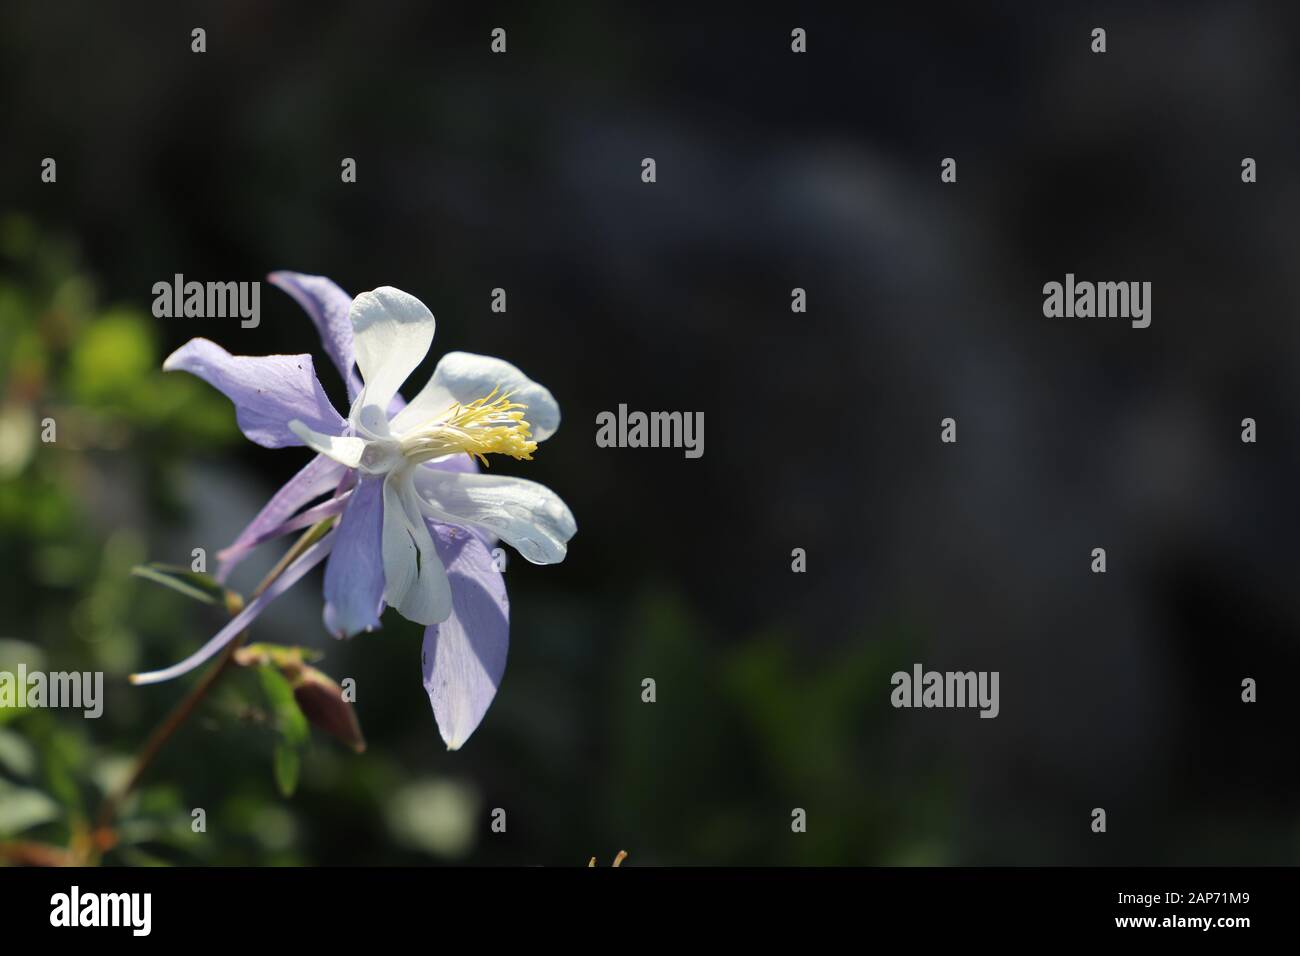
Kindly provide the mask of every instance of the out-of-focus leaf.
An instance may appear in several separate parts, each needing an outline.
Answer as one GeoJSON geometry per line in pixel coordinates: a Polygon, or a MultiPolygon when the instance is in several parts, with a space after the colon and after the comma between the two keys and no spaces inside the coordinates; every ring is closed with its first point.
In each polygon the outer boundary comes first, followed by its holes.
{"type": "MultiPolygon", "coordinates": [[[[46,656],[40,648],[27,642],[0,638],[0,671],[16,675],[20,666],[24,666],[29,673],[46,670],[46,656]]],[[[16,701],[13,705],[0,707],[0,727],[24,714],[32,712],[30,708],[17,706],[16,701]]]]}
{"type": "Polygon", "coordinates": [[[0,728],[0,767],[19,779],[28,780],[34,774],[37,762],[34,748],[24,737],[15,732],[0,728]]]}
{"type": "Polygon", "coordinates": [[[83,730],[52,719],[49,725],[50,731],[40,742],[40,751],[42,762],[42,785],[47,793],[74,814],[85,812],[84,797],[80,781],[80,774],[89,757],[89,749],[83,730]]]}
{"type": "Polygon", "coordinates": [[[19,787],[0,782],[0,836],[12,835],[58,818],[60,814],[59,804],[42,792],[31,788],[19,787]]]}
{"type": "Polygon", "coordinates": [[[462,857],[472,849],[476,832],[473,822],[480,809],[480,798],[476,790],[467,784],[454,781],[424,778],[403,786],[391,796],[385,809],[386,821],[393,836],[403,844],[438,857],[451,858],[462,857]]]}
{"type": "Polygon", "coordinates": [[[23,641],[8,639],[0,639],[0,670],[16,672],[20,664],[25,665],[29,672],[45,670],[46,657],[42,649],[36,645],[23,641]]]}
{"type": "Polygon", "coordinates": [[[155,371],[157,350],[153,332],[143,316],[131,311],[117,309],[107,312],[84,329],[74,345],[71,360],[71,382],[76,397],[91,406],[103,403],[124,404],[155,371]]]}
{"type": "Polygon", "coordinates": [[[151,581],[207,604],[216,604],[224,601],[225,589],[208,574],[196,572],[179,566],[156,563],[134,566],[131,571],[131,575],[151,581]]]}
{"type": "Polygon", "coordinates": [[[286,797],[292,796],[296,788],[301,764],[300,751],[282,742],[276,745],[274,756],[274,772],[277,785],[282,795],[286,797]]]}
{"type": "Polygon", "coordinates": [[[0,405],[0,478],[8,478],[18,474],[27,466],[37,446],[38,422],[33,410],[29,407],[13,403],[0,405]]]}

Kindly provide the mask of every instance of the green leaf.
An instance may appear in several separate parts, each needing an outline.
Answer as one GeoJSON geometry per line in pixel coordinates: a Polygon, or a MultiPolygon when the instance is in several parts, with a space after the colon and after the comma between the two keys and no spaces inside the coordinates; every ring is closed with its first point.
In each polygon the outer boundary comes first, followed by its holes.
{"type": "Polygon", "coordinates": [[[295,698],[292,687],[286,678],[273,666],[267,665],[258,668],[259,678],[275,719],[275,723],[284,744],[292,748],[301,748],[309,739],[309,725],[295,698]]]}
{"type": "Polygon", "coordinates": [[[301,762],[300,751],[282,742],[276,745],[274,756],[274,772],[278,788],[284,797],[293,796],[298,780],[301,762]]]}
{"type": "Polygon", "coordinates": [[[131,574],[164,586],[194,599],[209,604],[224,603],[224,588],[210,576],[204,573],[194,572],[180,566],[155,563],[144,565],[138,565],[132,568],[131,574]]]}
{"type": "Polygon", "coordinates": [[[10,836],[58,818],[60,814],[59,804],[42,792],[34,789],[13,786],[0,781],[0,836],[10,836]]]}
{"type": "Polygon", "coordinates": [[[274,773],[277,785],[282,795],[289,798],[294,792],[297,785],[301,763],[301,752],[309,738],[309,725],[295,698],[291,684],[273,664],[267,664],[257,668],[260,681],[274,718],[274,722],[280,738],[275,747],[273,762],[274,773]]]}
{"type": "Polygon", "coordinates": [[[0,768],[21,779],[30,779],[36,771],[37,760],[34,748],[22,735],[12,731],[0,728],[0,768]]]}

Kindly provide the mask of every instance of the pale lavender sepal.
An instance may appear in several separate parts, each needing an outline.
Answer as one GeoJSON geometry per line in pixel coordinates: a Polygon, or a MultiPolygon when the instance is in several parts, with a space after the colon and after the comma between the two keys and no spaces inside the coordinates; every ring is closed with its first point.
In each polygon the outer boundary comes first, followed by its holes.
{"type": "Polygon", "coordinates": [[[345,493],[338,497],[329,498],[317,505],[309,508],[260,534],[248,542],[245,553],[265,542],[297,531],[305,530],[325,519],[339,515],[344,511],[350,499],[350,493],[345,493]]]}
{"type": "Polygon", "coordinates": [[[383,478],[362,478],[352,492],[337,529],[337,540],[325,572],[324,588],[325,604],[323,619],[327,631],[336,637],[346,637],[378,627],[384,604],[385,579],[382,558],[383,478]]]}
{"type": "Polygon", "coordinates": [[[268,276],[268,281],[285,291],[304,309],[318,329],[325,351],[339,371],[346,385],[349,401],[354,400],[363,386],[356,369],[352,326],[349,314],[353,298],[327,277],[278,270],[268,276]]]}
{"type": "Polygon", "coordinates": [[[315,431],[330,435],[342,435],[347,424],[330,403],[316,377],[310,355],[235,356],[209,340],[195,337],[173,353],[163,365],[166,371],[186,371],[202,379],[223,393],[235,404],[239,427],[251,441],[269,448],[303,445],[303,441],[288,428],[290,420],[299,420],[315,431]]]}
{"type": "Polygon", "coordinates": [[[259,543],[299,530],[304,530],[325,519],[339,515],[344,511],[350,499],[350,491],[338,497],[328,499],[296,515],[266,534],[260,537],[259,543]]]}
{"type": "Polygon", "coordinates": [[[430,523],[435,546],[448,574],[454,601],[450,618],[425,630],[422,653],[423,681],[442,737],[449,750],[458,749],[477,728],[494,698],[504,672],[508,650],[509,606],[503,575],[494,566],[490,552],[479,537],[463,528],[430,523]]]}
{"type": "Polygon", "coordinates": [[[272,601],[303,577],[306,573],[328,555],[334,542],[334,531],[311,546],[281,573],[264,592],[252,601],[196,652],[177,664],[163,670],[131,675],[130,682],[137,685],[160,683],[179,677],[206,662],[248,627],[272,601]]]}
{"type": "Polygon", "coordinates": [[[276,530],[308,503],[335,489],[347,470],[344,466],[322,455],[318,455],[282,486],[230,546],[218,553],[219,566],[215,577],[223,584],[237,565],[261,542],[276,536],[276,530]]]}

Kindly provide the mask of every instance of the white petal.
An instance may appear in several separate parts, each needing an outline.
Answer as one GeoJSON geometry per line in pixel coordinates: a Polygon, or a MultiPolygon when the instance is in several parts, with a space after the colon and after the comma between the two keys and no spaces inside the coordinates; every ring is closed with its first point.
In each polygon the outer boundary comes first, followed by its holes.
{"type": "Polygon", "coordinates": [[[302,440],[305,445],[350,468],[356,468],[359,464],[366,447],[366,441],[354,436],[334,436],[314,431],[297,419],[289,421],[289,429],[302,440]]]}
{"type": "Polygon", "coordinates": [[[435,320],[429,309],[415,297],[392,287],[385,286],[357,296],[352,302],[350,316],[353,328],[356,358],[364,383],[363,406],[383,411],[406,379],[427,355],[434,336],[435,320]]]}
{"type": "Polygon", "coordinates": [[[438,623],[446,619],[453,611],[450,584],[444,567],[436,551],[428,528],[420,513],[409,471],[399,471],[388,474],[384,481],[384,503],[382,545],[386,601],[407,619],[426,625],[438,623]]]}
{"type": "Polygon", "coordinates": [[[392,429],[398,433],[432,418],[457,402],[465,404],[487,396],[495,387],[510,393],[511,400],[526,406],[525,418],[530,423],[533,440],[542,441],[554,434],[560,424],[560,410],[549,390],[530,379],[514,365],[497,358],[462,352],[451,352],[442,357],[429,381],[412,402],[391,421],[392,429]]]}
{"type": "Polygon", "coordinates": [[[568,540],[576,533],[576,522],[569,508],[552,490],[538,483],[510,476],[455,473],[422,468],[416,469],[415,484],[423,511],[438,522],[486,529],[511,545],[526,559],[535,564],[559,563],[566,556],[568,540]]]}

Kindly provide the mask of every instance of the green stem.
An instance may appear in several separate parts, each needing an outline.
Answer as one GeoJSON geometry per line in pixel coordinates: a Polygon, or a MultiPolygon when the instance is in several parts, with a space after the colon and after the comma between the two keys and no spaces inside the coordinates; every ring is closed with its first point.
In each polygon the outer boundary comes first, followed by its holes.
{"type": "MultiPolygon", "coordinates": [[[[200,681],[177,705],[148,738],[137,754],[131,774],[104,802],[97,817],[96,830],[104,830],[111,825],[125,799],[131,794],[164,747],[193,713],[227,671],[237,650],[248,636],[245,630],[231,641],[215,664],[211,666],[200,681]]],[[[258,597],[310,546],[320,540],[336,520],[332,517],[323,520],[309,528],[281,558],[253,591],[252,598],[258,597]]],[[[232,616],[242,611],[244,600],[236,592],[227,591],[227,606],[232,616]]]]}

